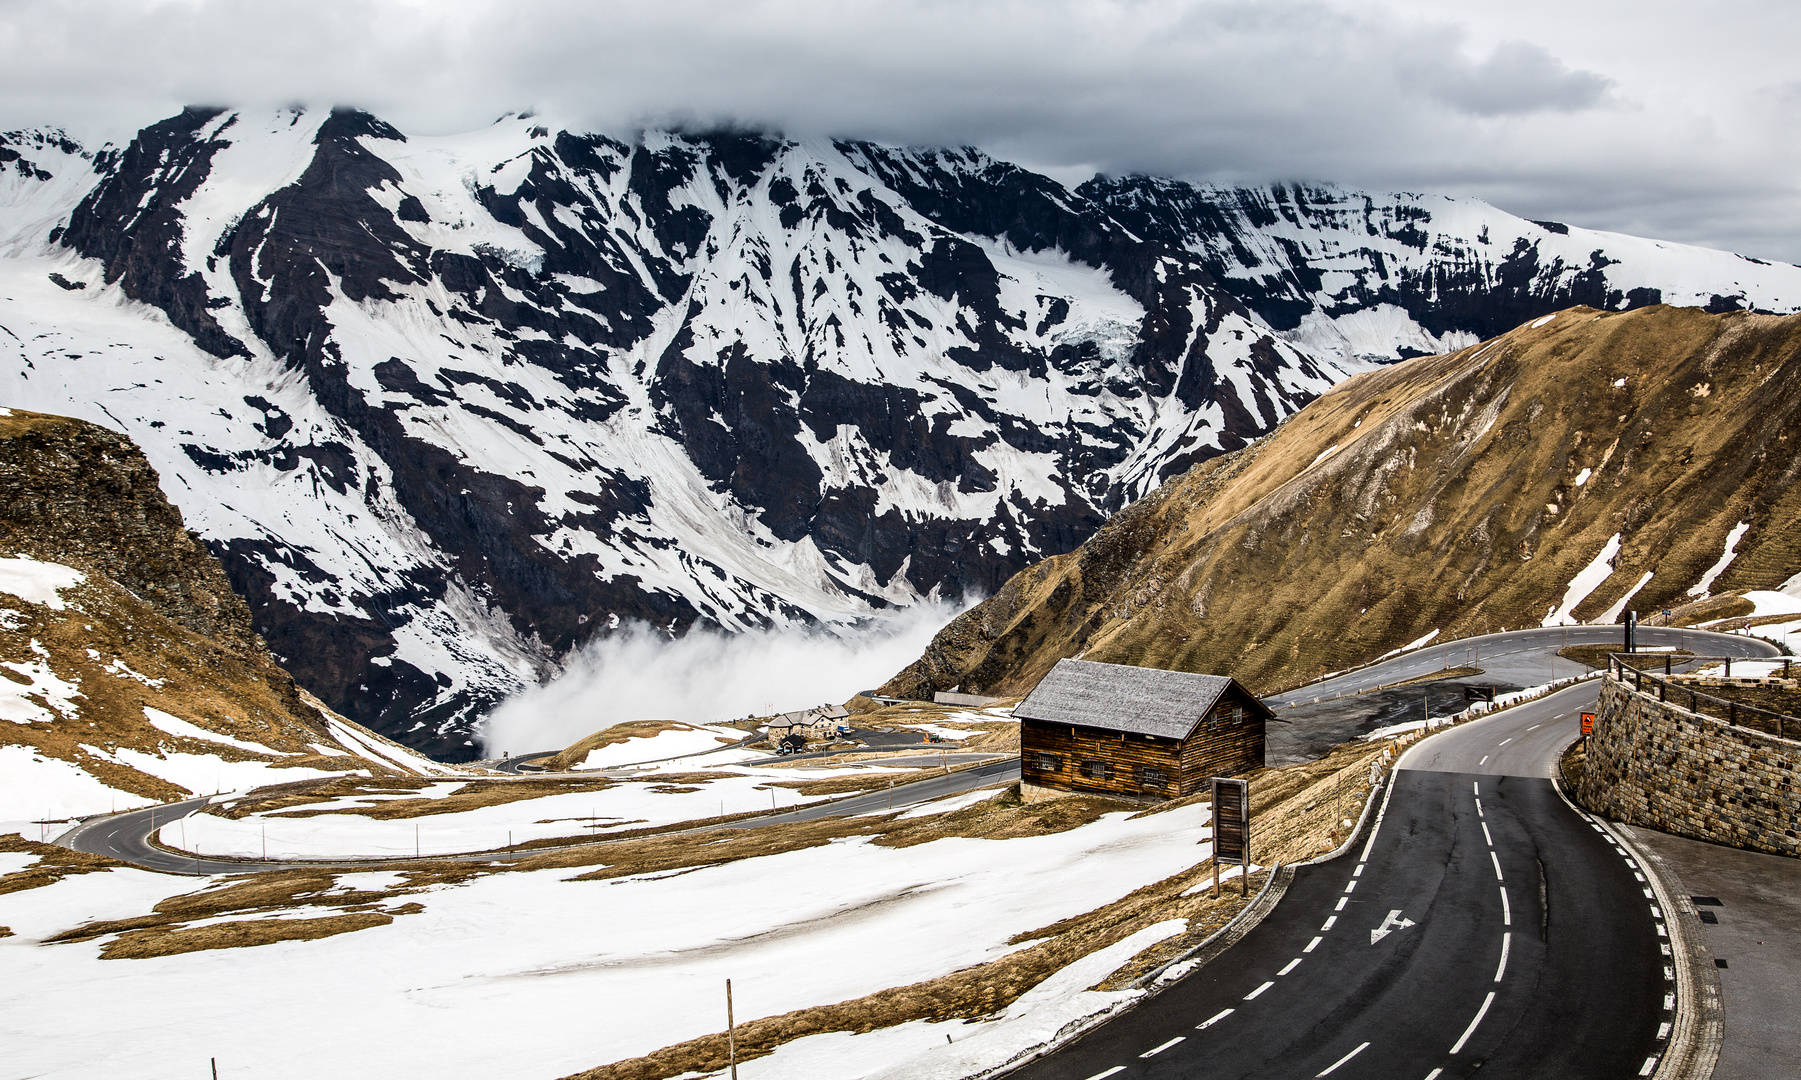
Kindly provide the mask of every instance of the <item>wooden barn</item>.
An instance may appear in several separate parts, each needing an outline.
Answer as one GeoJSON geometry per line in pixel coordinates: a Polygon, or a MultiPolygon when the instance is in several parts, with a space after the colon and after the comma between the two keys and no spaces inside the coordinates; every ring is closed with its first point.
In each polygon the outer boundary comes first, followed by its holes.
{"type": "Polygon", "coordinates": [[[1264,766],[1266,724],[1275,715],[1233,678],[1067,659],[1061,660],[1013,712],[1021,727],[1022,797],[1028,801],[1077,793],[1090,793],[1144,800],[1179,798],[1203,790],[1211,777],[1242,773],[1264,766]]]}

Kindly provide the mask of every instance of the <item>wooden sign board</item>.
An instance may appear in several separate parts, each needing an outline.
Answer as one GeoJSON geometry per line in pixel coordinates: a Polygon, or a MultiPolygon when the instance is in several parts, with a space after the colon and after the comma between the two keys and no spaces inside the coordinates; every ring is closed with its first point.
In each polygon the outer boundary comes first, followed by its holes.
{"type": "Polygon", "coordinates": [[[1248,780],[1214,777],[1212,781],[1212,806],[1214,861],[1214,892],[1218,895],[1220,866],[1229,864],[1244,867],[1241,877],[1241,894],[1248,891],[1250,812],[1248,780]]]}
{"type": "Polygon", "coordinates": [[[1595,724],[1596,714],[1585,712],[1580,714],[1581,735],[1585,737],[1592,735],[1595,724]]]}

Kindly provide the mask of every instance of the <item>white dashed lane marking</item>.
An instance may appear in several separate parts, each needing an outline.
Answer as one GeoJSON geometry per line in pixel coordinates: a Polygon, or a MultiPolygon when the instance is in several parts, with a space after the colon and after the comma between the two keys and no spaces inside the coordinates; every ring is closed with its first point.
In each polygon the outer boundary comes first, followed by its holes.
{"type": "Polygon", "coordinates": [[[1302,958],[1297,957],[1284,966],[1278,973],[1279,976],[1284,976],[1288,974],[1297,966],[1302,962],[1302,958]]]}
{"type": "Polygon", "coordinates": [[[1495,992],[1490,991],[1468,1027],[1449,1052],[1454,1055],[1460,1052],[1485,1016],[1495,997],[1495,992]]]}
{"type": "Polygon", "coordinates": [[[1304,953],[1310,953],[1319,945],[1323,938],[1315,936],[1303,950],[1304,953]]]}
{"type": "Polygon", "coordinates": [[[1197,1026],[1195,1030],[1204,1030],[1216,1024],[1227,1017],[1232,1014],[1235,1010],[1231,1008],[1227,1008],[1197,1026]]]}
{"type": "Polygon", "coordinates": [[[1494,847],[1493,839],[1486,822],[1482,822],[1481,826],[1485,836],[1488,846],[1494,847]]]}
{"type": "Polygon", "coordinates": [[[1365,1042],[1327,1068],[1316,1075],[1316,1077],[1325,1077],[1356,1056],[1369,1046],[1370,1042],[1365,1042]]]}
{"type": "Polygon", "coordinates": [[[1267,981],[1245,996],[1244,1000],[1254,1000],[1267,990],[1274,985],[1273,981],[1267,981]]]}
{"type": "Polygon", "coordinates": [[[1493,860],[1494,868],[1497,880],[1505,880],[1498,862],[1498,855],[1491,849],[1491,860],[1493,860]]]}
{"type": "Polygon", "coordinates": [[[1503,935],[1503,941],[1499,964],[1494,979],[1497,983],[1502,981],[1508,961],[1510,946],[1511,933],[1506,931],[1503,935]]]}
{"type": "Polygon", "coordinates": [[[1336,915],[1334,915],[1328,917],[1328,918],[1321,928],[1322,933],[1330,930],[1336,922],[1336,915]]]}
{"type": "Polygon", "coordinates": [[[1511,926],[1510,904],[1506,888],[1503,885],[1500,890],[1503,907],[1503,926],[1511,926]]]}
{"type": "Polygon", "coordinates": [[[1104,1078],[1113,1076],[1118,1073],[1125,1071],[1126,1066],[1116,1066],[1088,1078],[1088,1080],[1104,1080],[1104,1078]]]}
{"type": "Polygon", "coordinates": [[[1138,1055],[1142,1059],[1147,1059],[1156,1055],[1176,1045],[1185,1040],[1186,1036],[1177,1036],[1154,1048],[1138,1055]]]}

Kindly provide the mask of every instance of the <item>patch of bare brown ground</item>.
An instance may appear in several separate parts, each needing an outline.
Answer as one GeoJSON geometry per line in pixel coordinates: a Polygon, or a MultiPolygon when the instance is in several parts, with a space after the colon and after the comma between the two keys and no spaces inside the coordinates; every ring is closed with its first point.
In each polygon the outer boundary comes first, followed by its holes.
{"type": "Polygon", "coordinates": [[[385,907],[384,902],[419,886],[411,882],[394,890],[363,890],[336,888],[338,871],[308,869],[271,872],[238,878],[188,894],[166,898],[155,905],[148,916],[90,922],[46,939],[47,945],[118,935],[101,949],[102,959],[132,959],[211,949],[253,946],[288,940],[309,940],[390,923],[394,917],[424,910],[417,902],[385,907]],[[336,914],[304,919],[276,918],[232,918],[237,916],[274,914],[307,907],[333,909],[336,914]],[[188,924],[210,920],[226,920],[195,927],[188,924]]]}
{"type": "Polygon", "coordinates": [[[52,884],[68,876],[78,875],[124,865],[106,857],[73,851],[48,844],[28,840],[15,834],[0,833],[0,851],[32,853],[38,855],[38,861],[25,869],[0,876],[0,894],[22,891],[52,884]]]}
{"type": "Polygon", "coordinates": [[[460,813],[484,807],[568,793],[600,791],[612,787],[616,781],[598,777],[591,779],[484,779],[464,782],[458,790],[440,798],[403,798],[348,805],[294,810],[290,808],[367,796],[400,795],[419,792],[432,785],[433,781],[389,778],[343,777],[304,781],[262,788],[244,797],[208,807],[205,812],[234,819],[251,814],[283,811],[282,817],[306,817],[344,814],[387,820],[460,813]]]}

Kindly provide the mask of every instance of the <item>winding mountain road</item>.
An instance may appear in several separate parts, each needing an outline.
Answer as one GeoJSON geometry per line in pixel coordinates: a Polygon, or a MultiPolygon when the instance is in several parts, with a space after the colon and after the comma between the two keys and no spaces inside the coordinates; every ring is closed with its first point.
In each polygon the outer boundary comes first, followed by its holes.
{"type": "MultiPolygon", "coordinates": [[[[1011,1074],[1024,1080],[1067,1080],[1205,1077],[1449,1080],[1453,1078],[1636,1077],[1653,1072],[1674,1022],[1674,986],[1667,922],[1640,869],[1605,828],[1565,803],[1550,779],[1558,753],[1577,733],[1579,712],[1592,708],[1599,686],[1585,682],[1436,735],[1402,756],[1368,839],[1335,861],[1301,867],[1273,912],[1223,955],[1182,981],[1063,1048],[1011,1074]]],[[[1511,654],[1534,666],[1562,635],[1537,629],[1503,637],[1483,659],[1511,654]]],[[[1684,632],[1698,651],[1749,657],[1777,654],[1759,639],[1684,632]]],[[[1347,685],[1378,685],[1435,658],[1407,657],[1345,677],[1347,685]]]]}
{"type": "MultiPolygon", "coordinates": [[[[351,861],[295,861],[283,862],[204,857],[178,852],[150,843],[154,831],[204,807],[209,800],[205,797],[92,819],[59,836],[55,842],[70,849],[106,856],[150,870],[183,875],[230,874],[304,868],[358,868],[452,861],[499,862],[526,859],[558,848],[538,847],[414,858],[385,858],[351,861]]],[[[897,784],[893,789],[824,801],[776,813],[695,827],[660,835],[667,836],[724,829],[745,829],[909,807],[975,789],[1010,782],[1018,777],[1018,761],[1013,759],[897,784]]],[[[567,846],[585,847],[613,842],[604,837],[567,846]]]]}

